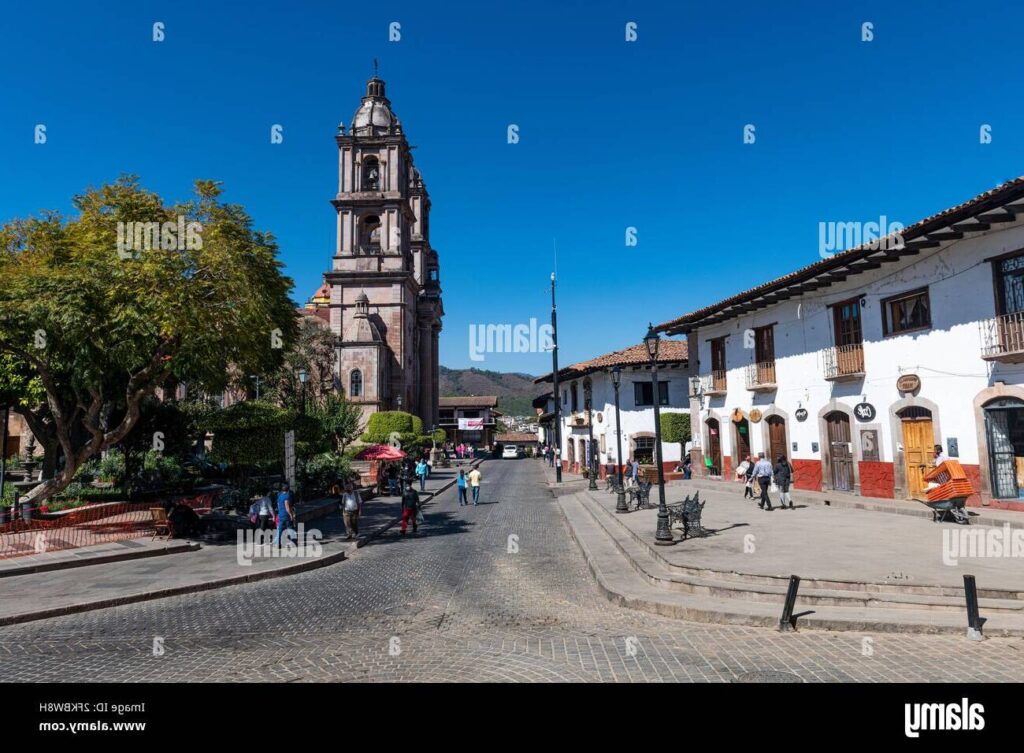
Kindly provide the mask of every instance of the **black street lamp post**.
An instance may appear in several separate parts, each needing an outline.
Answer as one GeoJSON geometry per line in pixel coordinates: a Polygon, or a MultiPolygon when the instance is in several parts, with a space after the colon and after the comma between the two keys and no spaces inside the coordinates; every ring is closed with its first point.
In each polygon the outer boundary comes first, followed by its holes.
{"type": "Polygon", "coordinates": [[[618,487],[617,492],[616,513],[625,513],[629,511],[625,496],[622,468],[622,450],[619,393],[621,377],[621,369],[618,365],[611,370],[612,381],[614,388],[617,453],[616,458],[618,487]]]}
{"type": "Polygon", "coordinates": [[[556,279],[555,273],[551,272],[551,287],[552,307],[551,311],[553,380],[554,414],[556,483],[562,483],[561,455],[561,399],[559,391],[558,349],[557,330],[557,319],[555,295],[556,279]]]}
{"type": "Polygon", "coordinates": [[[655,436],[654,459],[658,478],[659,502],[657,530],[654,544],[661,545],[671,545],[675,543],[671,530],[665,497],[664,478],[662,463],[660,420],[660,394],[658,378],[657,356],[660,340],[652,325],[649,325],[649,330],[644,339],[652,367],[652,383],[654,411],[655,436]]]}
{"type": "Polygon", "coordinates": [[[304,368],[300,368],[297,373],[298,378],[301,384],[301,412],[304,416],[306,412],[306,385],[308,378],[308,374],[304,368]]]}
{"type": "Polygon", "coordinates": [[[596,454],[594,448],[593,429],[592,392],[592,381],[588,376],[583,382],[586,407],[587,412],[589,464],[588,471],[588,489],[597,491],[598,487],[596,481],[596,454]]]}

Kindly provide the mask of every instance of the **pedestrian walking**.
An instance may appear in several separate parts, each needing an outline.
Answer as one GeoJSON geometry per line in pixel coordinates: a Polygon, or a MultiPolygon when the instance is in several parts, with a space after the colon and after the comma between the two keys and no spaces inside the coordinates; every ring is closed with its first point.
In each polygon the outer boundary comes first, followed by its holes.
{"type": "Polygon", "coordinates": [[[785,510],[787,501],[789,504],[789,509],[795,509],[789,492],[789,488],[792,481],[792,467],[784,455],[780,455],[777,460],[774,470],[774,478],[780,493],[780,507],[785,510]]]}
{"type": "Polygon", "coordinates": [[[428,469],[425,460],[421,458],[416,465],[415,473],[419,480],[420,491],[425,491],[425,484],[428,473],[428,469]]]}
{"type": "Polygon", "coordinates": [[[464,506],[468,504],[467,495],[467,480],[465,475],[465,471],[460,469],[457,480],[458,502],[459,506],[464,506]]]}
{"type": "Polygon", "coordinates": [[[771,481],[773,471],[771,463],[766,460],[763,452],[758,454],[758,461],[753,467],[753,477],[760,486],[760,495],[759,508],[769,511],[773,509],[768,493],[768,488],[771,481]]]}
{"type": "Polygon", "coordinates": [[[358,535],[358,521],[361,510],[361,496],[350,480],[344,483],[341,505],[346,531],[346,539],[351,540],[358,535]]]}
{"type": "Polygon", "coordinates": [[[692,460],[689,454],[687,454],[683,462],[683,468],[684,480],[689,480],[692,476],[692,460]]]}
{"type": "Polygon", "coordinates": [[[745,478],[745,484],[744,499],[754,499],[754,470],[756,463],[754,456],[750,454],[744,461],[742,465],[743,471],[745,478]]]}
{"type": "Polygon", "coordinates": [[[478,504],[480,487],[480,483],[482,476],[478,468],[474,468],[470,473],[468,477],[469,479],[470,486],[472,490],[473,505],[476,506],[478,504]]]}
{"type": "Polygon", "coordinates": [[[273,515],[273,505],[270,496],[270,490],[267,488],[257,502],[258,507],[259,527],[260,531],[265,531],[272,527],[273,515]]]}
{"type": "Polygon", "coordinates": [[[417,516],[419,505],[419,497],[417,492],[410,486],[406,486],[402,494],[402,514],[400,530],[401,535],[405,536],[410,520],[411,522],[414,535],[418,529],[418,521],[417,516]]]}
{"type": "Polygon", "coordinates": [[[289,485],[286,481],[282,486],[277,498],[277,509],[278,518],[275,539],[275,545],[280,549],[281,543],[282,531],[292,530],[294,517],[291,501],[291,494],[289,485]]]}
{"type": "Polygon", "coordinates": [[[386,470],[386,474],[389,496],[398,496],[399,492],[398,475],[398,468],[394,463],[390,463],[386,470]]]}

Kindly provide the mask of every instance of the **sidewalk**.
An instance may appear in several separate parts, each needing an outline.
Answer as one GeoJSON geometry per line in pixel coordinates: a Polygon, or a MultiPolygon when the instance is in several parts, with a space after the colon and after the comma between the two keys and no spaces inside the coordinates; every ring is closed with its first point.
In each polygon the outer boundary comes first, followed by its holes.
{"type": "MultiPolygon", "coordinates": [[[[324,499],[300,505],[296,519],[305,527],[305,548],[294,549],[295,556],[274,556],[273,547],[253,548],[251,540],[196,544],[188,541],[150,542],[149,537],[93,547],[14,558],[0,563],[0,625],[16,623],[178,595],[295,574],[337,563],[351,556],[357,549],[387,530],[400,519],[400,497],[377,496],[365,502],[360,520],[360,539],[348,541],[336,499],[324,499]],[[322,536],[317,543],[312,533],[315,528],[322,536]],[[154,556],[174,552],[180,556],[154,556]]],[[[427,502],[455,483],[458,467],[434,470],[421,497],[427,502]]]]}

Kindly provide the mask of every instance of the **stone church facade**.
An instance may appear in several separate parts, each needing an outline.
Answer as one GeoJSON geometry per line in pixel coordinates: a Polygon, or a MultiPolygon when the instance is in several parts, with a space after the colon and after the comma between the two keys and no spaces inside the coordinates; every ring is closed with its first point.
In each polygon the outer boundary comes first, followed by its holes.
{"type": "Polygon", "coordinates": [[[339,190],[332,203],[336,211],[337,241],[331,270],[323,277],[329,290],[331,329],[338,338],[337,379],[349,399],[363,407],[364,418],[377,411],[402,410],[418,415],[427,429],[438,424],[438,343],[443,314],[438,257],[429,240],[430,198],[421,174],[415,165],[401,124],[385,94],[385,82],[376,76],[367,82],[367,89],[348,131],[340,123],[336,138],[339,151],[339,190]]]}

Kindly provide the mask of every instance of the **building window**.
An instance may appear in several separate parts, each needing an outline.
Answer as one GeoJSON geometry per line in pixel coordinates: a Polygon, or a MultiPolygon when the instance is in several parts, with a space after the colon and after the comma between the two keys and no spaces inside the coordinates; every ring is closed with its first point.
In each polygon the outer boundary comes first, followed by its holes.
{"type": "Polygon", "coordinates": [[[377,158],[372,156],[365,159],[363,165],[363,191],[376,191],[380,189],[380,166],[377,158]]]}
{"type": "Polygon", "coordinates": [[[710,339],[711,362],[712,374],[712,388],[717,391],[725,391],[727,387],[725,337],[710,339]]]}
{"type": "Polygon", "coordinates": [[[1024,311],[1024,255],[1018,255],[995,262],[997,301],[997,313],[1001,315],[1012,314],[1024,311]]]}
{"type": "Polygon", "coordinates": [[[354,369],[350,375],[350,397],[362,397],[362,387],[363,389],[361,371],[358,369],[354,369]]]}
{"type": "Polygon", "coordinates": [[[926,329],[931,327],[929,298],[927,288],[882,300],[881,305],[882,309],[883,329],[885,335],[893,335],[911,331],[926,329]]]}
{"type": "Polygon", "coordinates": [[[482,413],[478,410],[465,410],[461,412],[461,417],[466,418],[480,418],[482,413]]]}
{"type": "Polygon", "coordinates": [[[634,445],[634,458],[638,463],[649,465],[654,463],[654,446],[655,440],[651,437],[636,437],[634,445]]]}
{"type": "Polygon", "coordinates": [[[578,385],[575,383],[573,383],[570,388],[571,392],[571,412],[577,412],[578,408],[578,385]]]}
{"type": "MultiPolygon", "coordinates": [[[[653,388],[651,382],[634,382],[634,399],[636,407],[653,407],[653,388]]],[[[659,381],[658,385],[659,389],[659,405],[665,406],[669,405],[668,381],[659,381]]]]}
{"type": "Polygon", "coordinates": [[[439,420],[444,423],[455,423],[454,410],[439,410],[439,420]]]}

